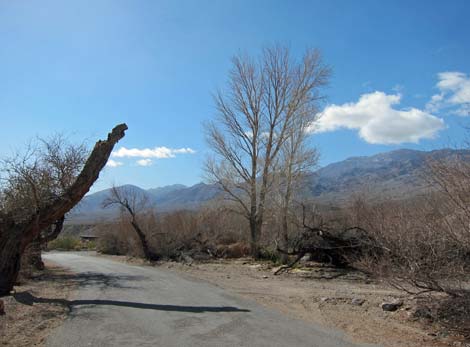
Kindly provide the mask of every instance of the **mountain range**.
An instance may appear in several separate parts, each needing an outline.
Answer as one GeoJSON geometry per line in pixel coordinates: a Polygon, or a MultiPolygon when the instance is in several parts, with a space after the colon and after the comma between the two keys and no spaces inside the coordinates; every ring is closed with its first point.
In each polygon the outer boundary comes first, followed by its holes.
{"type": "MultiPolygon", "coordinates": [[[[429,188],[423,176],[428,159],[441,160],[458,155],[470,156],[470,151],[464,150],[443,149],[431,151],[422,151],[406,149],[401,149],[371,156],[353,157],[321,168],[307,175],[303,184],[302,197],[306,199],[314,199],[321,204],[339,205],[345,203],[353,194],[362,193],[375,200],[408,198],[425,193],[429,188]]],[[[137,186],[128,185],[117,187],[122,190],[131,191],[136,197],[146,197],[161,212],[166,212],[184,209],[194,210],[216,198],[222,193],[218,185],[199,183],[189,187],[181,184],[177,184],[145,190],[137,186]]],[[[102,208],[103,201],[110,195],[110,188],[86,196],[82,201],[68,216],[69,224],[87,223],[98,220],[106,220],[115,217],[119,211],[118,207],[102,208]]]]}

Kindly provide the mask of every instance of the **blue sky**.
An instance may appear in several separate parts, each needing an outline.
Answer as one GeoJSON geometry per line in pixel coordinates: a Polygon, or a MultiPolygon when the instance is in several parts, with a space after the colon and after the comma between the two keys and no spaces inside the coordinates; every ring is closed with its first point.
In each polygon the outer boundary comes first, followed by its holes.
{"type": "Polygon", "coordinates": [[[225,83],[232,55],[241,52],[256,55],[263,46],[278,43],[289,45],[294,55],[300,55],[306,47],[316,47],[322,50],[325,61],[335,71],[325,92],[328,97],[320,130],[312,133],[311,142],[320,149],[322,165],[352,156],[365,155],[400,148],[433,149],[462,142],[470,96],[470,1],[160,1],[97,0],[89,1],[20,1],[0,0],[0,117],[1,121],[0,156],[8,155],[31,138],[62,131],[74,140],[88,139],[90,144],[107,133],[117,123],[126,122],[130,129],[118,148],[125,147],[113,160],[124,165],[106,168],[94,191],[115,184],[131,183],[147,188],[175,183],[194,184],[202,180],[201,164],[207,152],[203,136],[203,121],[214,117],[214,106],[211,94],[225,83]],[[154,151],[141,151],[164,146],[154,151]]]}

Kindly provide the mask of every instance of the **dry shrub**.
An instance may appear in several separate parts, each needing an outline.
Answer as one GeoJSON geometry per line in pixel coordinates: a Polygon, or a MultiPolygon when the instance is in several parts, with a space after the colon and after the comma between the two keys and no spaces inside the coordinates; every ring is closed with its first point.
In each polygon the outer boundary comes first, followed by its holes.
{"type": "Polygon", "coordinates": [[[443,205],[438,203],[445,197],[440,196],[439,200],[429,198],[419,198],[406,202],[391,202],[373,205],[368,205],[364,200],[356,199],[351,210],[352,214],[352,221],[367,231],[369,236],[373,241],[378,251],[372,251],[355,262],[356,266],[378,277],[386,279],[395,286],[410,292],[437,291],[456,295],[461,291],[466,274],[470,268],[470,251],[468,244],[459,242],[454,236],[455,229],[449,227],[449,220],[440,208],[443,205]]]}
{"type": "MultiPolygon", "coordinates": [[[[139,213],[138,220],[140,227],[144,231],[152,251],[163,258],[179,260],[182,254],[192,257],[203,259],[216,256],[245,256],[247,252],[246,240],[247,234],[247,228],[245,220],[240,216],[221,209],[211,208],[207,208],[197,211],[179,211],[157,214],[151,210],[139,213]],[[222,245],[226,247],[225,251],[220,253],[217,248],[222,245]]],[[[128,219],[124,216],[116,223],[98,225],[100,236],[97,245],[97,250],[103,253],[121,255],[142,256],[141,247],[128,219]]]]}
{"type": "Polygon", "coordinates": [[[402,201],[390,201],[378,204],[370,204],[365,197],[356,197],[347,213],[350,225],[357,225],[366,230],[374,245],[374,249],[354,261],[355,266],[379,278],[384,279],[396,287],[413,294],[430,294],[420,312],[426,312],[427,318],[434,320],[449,330],[458,332],[470,339],[470,282],[468,276],[470,269],[470,162],[467,153],[444,160],[428,162],[428,171],[422,176],[429,182],[430,191],[425,195],[402,201]]]}
{"type": "Polygon", "coordinates": [[[439,302],[435,313],[435,317],[438,322],[449,330],[463,335],[468,340],[470,340],[470,294],[467,292],[462,295],[457,297],[448,297],[439,302]]]}
{"type": "Polygon", "coordinates": [[[217,256],[225,258],[239,258],[248,256],[250,253],[251,249],[249,244],[245,242],[237,242],[235,243],[229,244],[227,245],[223,244],[219,244],[216,248],[216,252],[217,256]]]}
{"type": "Polygon", "coordinates": [[[47,244],[47,249],[50,250],[59,250],[68,251],[79,250],[83,248],[83,246],[79,238],[68,236],[64,236],[56,239],[52,241],[47,244]]]}
{"type": "MultiPolygon", "coordinates": [[[[217,246],[236,243],[245,240],[247,232],[246,227],[246,223],[238,216],[221,209],[212,209],[208,208],[197,211],[179,211],[160,215],[157,219],[156,223],[158,232],[154,232],[151,240],[151,244],[162,256],[173,259],[177,259],[182,252],[195,258],[204,258],[218,256],[217,246]]],[[[238,253],[233,250],[233,254],[238,253]]]]}
{"type": "Polygon", "coordinates": [[[138,240],[130,224],[123,220],[121,220],[116,223],[108,224],[100,224],[95,227],[99,236],[96,246],[97,251],[105,254],[116,255],[142,256],[142,250],[140,249],[138,240]]]}
{"type": "Polygon", "coordinates": [[[453,204],[445,194],[435,193],[425,198],[419,198],[406,202],[390,202],[378,205],[369,205],[362,200],[356,200],[352,209],[352,220],[363,227],[380,251],[372,251],[354,262],[354,266],[390,283],[394,286],[411,294],[418,294],[421,299],[417,312],[417,318],[435,321],[447,330],[458,333],[470,340],[470,283],[467,276],[470,271],[470,254],[468,226],[463,227],[462,216],[457,209],[449,209],[453,204]]]}

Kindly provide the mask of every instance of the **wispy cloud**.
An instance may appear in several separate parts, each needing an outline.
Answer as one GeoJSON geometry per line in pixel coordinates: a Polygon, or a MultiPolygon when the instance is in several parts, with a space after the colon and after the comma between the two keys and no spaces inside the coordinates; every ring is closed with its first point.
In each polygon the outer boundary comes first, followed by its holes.
{"type": "Polygon", "coordinates": [[[106,165],[107,167],[111,167],[113,168],[118,167],[123,165],[123,163],[118,161],[112,160],[114,159],[109,159],[106,165]]]}
{"type": "Polygon", "coordinates": [[[162,147],[148,148],[141,149],[135,148],[129,149],[125,147],[122,147],[117,150],[112,152],[112,157],[121,158],[129,157],[140,158],[157,158],[155,159],[173,158],[179,154],[193,154],[197,152],[190,148],[184,148],[174,149],[163,146],[162,147]]]}
{"type": "Polygon", "coordinates": [[[137,165],[142,166],[148,166],[152,165],[153,161],[150,159],[141,159],[136,161],[137,165]]]}
{"type": "Polygon", "coordinates": [[[444,121],[428,112],[416,108],[398,109],[395,107],[400,104],[401,98],[401,94],[394,94],[388,95],[383,92],[378,91],[362,95],[357,102],[348,103],[341,105],[334,105],[327,106],[321,114],[317,122],[310,127],[310,131],[319,133],[333,131],[343,128],[357,130],[360,137],[369,143],[376,144],[387,144],[416,143],[423,139],[431,139],[435,137],[438,131],[445,128],[444,121]]]}
{"type": "Polygon", "coordinates": [[[398,94],[402,94],[404,92],[405,88],[404,86],[400,84],[396,84],[393,88],[392,86],[392,91],[393,91],[398,94]]]}
{"type": "Polygon", "coordinates": [[[445,109],[449,111],[449,113],[463,116],[470,115],[470,76],[464,73],[463,72],[443,72],[438,74],[438,82],[435,87],[440,90],[438,94],[433,95],[431,99],[426,106],[426,109],[432,112],[436,112],[445,109]]]}

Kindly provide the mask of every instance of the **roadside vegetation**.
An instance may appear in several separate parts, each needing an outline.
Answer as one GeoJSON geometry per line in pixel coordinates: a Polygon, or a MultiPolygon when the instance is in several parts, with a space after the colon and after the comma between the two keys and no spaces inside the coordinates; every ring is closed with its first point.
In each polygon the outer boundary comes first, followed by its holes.
{"type": "Polygon", "coordinates": [[[64,236],[56,239],[48,243],[46,249],[49,250],[71,251],[90,250],[96,250],[96,243],[93,241],[83,241],[77,238],[69,236],[64,236]]]}

